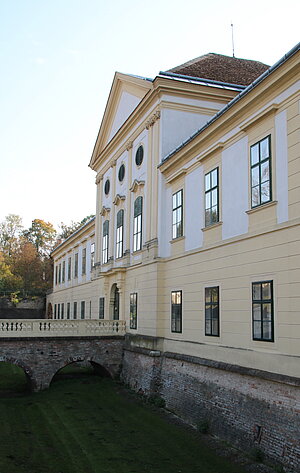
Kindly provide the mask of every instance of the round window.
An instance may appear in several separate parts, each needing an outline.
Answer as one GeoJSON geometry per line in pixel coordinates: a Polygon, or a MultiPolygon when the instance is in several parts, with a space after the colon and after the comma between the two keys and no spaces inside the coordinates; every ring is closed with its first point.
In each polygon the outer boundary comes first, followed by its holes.
{"type": "Polygon", "coordinates": [[[143,161],[144,151],[142,144],[137,150],[135,158],[136,165],[139,166],[141,165],[143,161]]]}
{"type": "Polygon", "coordinates": [[[120,182],[122,182],[124,180],[125,174],[125,168],[124,164],[122,164],[119,169],[118,176],[120,182]]]}
{"type": "Polygon", "coordinates": [[[108,178],[105,183],[104,190],[105,194],[108,195],[110,190],[110,182],[108,178]]]}

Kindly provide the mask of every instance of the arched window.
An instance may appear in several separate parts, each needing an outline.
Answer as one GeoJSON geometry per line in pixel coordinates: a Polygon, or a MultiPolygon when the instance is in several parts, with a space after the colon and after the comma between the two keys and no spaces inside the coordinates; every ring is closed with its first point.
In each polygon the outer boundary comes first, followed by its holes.
{"type": "Polygon", "coordinates": [[[103,224],[103,228],[102,247],[102,263],[104,264],[108,262],[108,258],[109,240],[109,222],[107,219],[103,224]]]}
{"type": "Polygon", "coordinates": [[[139,197],[137,197],[134,203],[134,216],[133,237],[133,251],[137,251],[141,249],[142,245],[142,215],[143,199],[140,195],[139,197]]]}
{"type": "Polygon", "coordinates": [[[116,244],[116,258],[121,258],[123,255],[123,244],[124,224],[124,210],[122,209],[118,211],[117,216],[117,225],[116,244]]]}

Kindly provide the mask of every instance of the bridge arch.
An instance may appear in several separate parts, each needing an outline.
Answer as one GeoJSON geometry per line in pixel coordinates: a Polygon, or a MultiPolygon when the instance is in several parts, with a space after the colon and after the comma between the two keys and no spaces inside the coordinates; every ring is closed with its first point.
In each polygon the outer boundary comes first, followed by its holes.
{"type": "Polygon", "coordinates": [[[70,365],[77,362],[89,362],[95,373],[103,377],[110,377],[110,378],[114,377],[114,373],[111,371],[110,367],[106,365],[106,363],[101,360],[96,360],[92,357],[86,356],[88,357],[73,356],[75,357],[69,357],[66,359],[61,361],[60,365],[56,365],[53,371],[50,376],[49,383],[49,387],[52,382],[54,378],[61,370],[70,365]]]}
{"type": "Polygon", "coordinates": [[[32,370],[29,365],[28,365],[21,360],[17,358],[9,356],[0,356],[0,363],[9,363],[14,365],[17,366],[22,369],[25,375],[27,383],[28,388],[32,391],[33,390],[35,390],[36,384],[32,370]]]}

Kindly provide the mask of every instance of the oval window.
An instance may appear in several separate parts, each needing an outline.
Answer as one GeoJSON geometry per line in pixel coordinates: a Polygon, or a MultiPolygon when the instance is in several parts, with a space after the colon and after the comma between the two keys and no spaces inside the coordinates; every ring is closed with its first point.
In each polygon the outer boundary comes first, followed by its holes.
{"type": "Polygon", "coordinates": [[[105,194],[108,195],[110,190],[110,182],[108,178],[105,183],[104,190],[105,194]]]}
{"type": "Polygon", "coordinates": [[[141,165],[143,161],[144,151],[143,147],[141,144],[137,150],[135,158],[136,165],[139,166],[141,165]]]}
{"type": "Polygon", "coordinates": [[[124,164],[122,164],[119,169],[118,176],[120,182],[122,182],[124,180],[125,174],[125,168],[124,164]]]}

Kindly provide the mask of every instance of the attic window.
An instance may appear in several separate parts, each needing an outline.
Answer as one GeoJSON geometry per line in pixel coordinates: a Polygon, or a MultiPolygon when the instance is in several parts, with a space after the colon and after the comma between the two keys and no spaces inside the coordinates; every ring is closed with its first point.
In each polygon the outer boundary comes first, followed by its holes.
{"type": "Polygon", "coordinates": [[[139,166],[141,165],[143,161],[144,151],[143,147],[141,144],[137,150],[135,158],[136,165],[139,166]]]}
{"type": "Polygon", "coordinates": [[[104,190],[105,194],[108,195],[110,190],[110,182],[108,178],[105,183],[104,190]]]}
{"type": "Polygon", "coordinates": [[[124,164],[122,164],[119,169],[118,176],[119,181],[122,182],[124,180],[125,174],[125,168],[124,164]]]}

